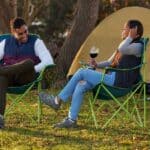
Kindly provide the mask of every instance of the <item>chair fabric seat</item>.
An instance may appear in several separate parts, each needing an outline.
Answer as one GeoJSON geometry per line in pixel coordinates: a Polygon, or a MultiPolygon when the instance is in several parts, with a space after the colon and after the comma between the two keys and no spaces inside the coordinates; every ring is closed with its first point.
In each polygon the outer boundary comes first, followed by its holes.
{"type": "MultiPolygon", "coordinates": [[[[7,39],[12,35],[8,33],[9,34],[4,34],[0,35],[0,42],[5,39],[7,39]]],[[[39,35],[30,33],[30,35],[40,38],[40,36],[39,35]]]]}
{"type": "Polygon", "coordinates": [[[40,79],[38,79],[34,80],[34,81],[24,85],[20,86],[8,87],[7,92],[7,93],[12,94],[24,94],[22,93],[26,92],[27,89],[33,84],[34,84],[34,87],[37,87],[38,83],[39,83],[40,79]]]}
{"type": "MultiPolygon", "coordinates": [[[[131,90],[132,92],[132,88],[123,88],[111,86],[104,84],[104,85],[111,94],[115,97],[120,97],[124,96],[130,92],[131,90]]],[[[102,100],[111,100],[112,98],[108,93],[107,91],[106,93],[106,91],[103,87],[102,85],[100,91],[98,94],[97,99],[102,100]]],[[[93,95],[96,95],[97,90],[100,85],[99,83],[93,90],[93,95]]]]}
{"type": "Polygon", "coordinates": [[[9,38],[10,36],[10,34],[3,34],[1,35],[0,36],[0,42],[5,39],[9,38]]]}

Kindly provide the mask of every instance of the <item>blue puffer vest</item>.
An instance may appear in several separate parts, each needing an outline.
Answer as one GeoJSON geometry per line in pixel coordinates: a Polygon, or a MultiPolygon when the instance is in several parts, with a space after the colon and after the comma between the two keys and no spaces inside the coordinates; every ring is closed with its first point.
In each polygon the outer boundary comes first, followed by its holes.
{"type": "Polygon", "coordinates": [[[40,62],[39,57],[38,58],[35,54],[35,52],[34,48],[35,42],[37,39],[37,37],[30,35],[28,37],[28,41],[25,43],[18,43],[18,41],[12,36],[11,36],[7,39],[6,39],[4,51],[3,64],[5,66],[14,64],[22,61],[26,59],[30,59],[34,61],[35,65],[36,64],[40,62]]]}

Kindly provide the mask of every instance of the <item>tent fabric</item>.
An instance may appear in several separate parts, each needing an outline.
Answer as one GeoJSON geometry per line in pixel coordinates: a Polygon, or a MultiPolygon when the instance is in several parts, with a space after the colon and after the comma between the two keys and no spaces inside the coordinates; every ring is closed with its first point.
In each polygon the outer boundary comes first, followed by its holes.
{"type": "MultiPolygon", "coordinates": [[[[96,60],[99,61],[107,60],[117,48],[119,43],[121,42],[121,34],[124,23],[128,21],[130,19],[137,19],[141,21],[144,27],[144,37],[149,37],[150,35],[150,20],[149,22],[150,14],[150,9],[145,8],[141,7],[126,7],[121,9],[107,17],[102,21],[100,23],[91,33],[87,38],[77,53],[74,59],[67,75],[68,76],[70,76],[74,74],[81,65],[79,62],[82,61],[88,62],[89,58],[89,53],[90,49],[94,46],[100,49],[99,54],[96,60]]],[[[149,44],[146,53],[146,57],[147,62],[146,69],[146,81],[150,81],[150,49],[149,51],[150,46],[149,44]]]]}

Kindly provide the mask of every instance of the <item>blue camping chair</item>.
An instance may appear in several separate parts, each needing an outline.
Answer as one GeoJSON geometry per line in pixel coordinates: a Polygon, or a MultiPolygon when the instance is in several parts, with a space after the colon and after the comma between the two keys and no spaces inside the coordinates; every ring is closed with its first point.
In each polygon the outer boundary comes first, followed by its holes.
{"type": "Polygon", "coordinates": [[[122,69],[108,68],[106,69],[103,77],[105,76],[105,74],[108,70],[119,71],[131,71],[139,68],[142,69],[143,73],[140,78],[138,83],[129,88],[122,88],[113,86],[109,86],[103,83],[103,78],[102,80],[100,84],[96,86],[93,90],[93,95],[89,100],[92,116],[92,118],[94,121],[95,126],[97,129],[98,125],[96,115],[94,109],[94,105],[97,99],[104,100],[96,111],[100,111],[101,108],[105,105],[107,105],[113,108],[109,100],[113,100],[116,102],[118,109],[115,108],[115,112],[112,115],[105,123],[103,126],[104,129],[111,121],[115,116],[119,115],[119,112],[122,110],[126,113],[129,118],[134,120],[139,126],[145,127],[146,125],[146,95],[145,68],[146,59],[145,56],[146,46],[149,40],[149,38],[142,38],[141,40],[143,44],[143,55],[141,64],[133,68],[127,69],[122,69]],[[140,101],[138,101],[142,96],[143,102],[144,112],[142,113],[143,117],[141,117],[140,112],[138,109],[137,104],[140,101]],[[126,107],[124,106],[129,106],[128,104],[131,99],[134,105],[133,108],[132,108],[126,107]],[[123,102],[121,104],[120,98],[123,98],[123,102]],[[135,94],[136,96],[138,92],[139,96],[135,98],[135,94]],[[135,112],[136,114],[137,117],[135,117],[135,112]]]}
{"type": "MultiPolygon", "coordinates": [[[[22,99],[31,91],[31,90],[36,88],[38,93],[42,90],[42,82],[45,70],[46,70],[55,66],[56,65],[48,65],[50,66],[46,66],[38,75],[37,73],[37,78],[32,82],[29,83],[25,85],[12,87],[8,87],[7,92],[7,96],[10,101],[11,99],[11,103],[7,108],[4,115],[5,115],[5,117],[9,114],[14,107],[18,106],[21,110],[23,112],[30,118],[32,122],[37,122],[39,123],[41,119],[42,111],[42,106],[41,102],[38,97],[37,100],[37,104],[38,102],[37,109],[37,118],[35,119],[29,115],[28,115],[27,111],[29,111],[33,109],[27,102],[22,99]],[[24,107],[22,107],[20,108],[20,102],[24,103],[24,107]]],[[[0,35],[0,41],[4,40],[2,39],[7,39],[10,35],[11,34],[2,34],[4,35],[0,35]]],[[[35,34],[30,34],[33,36],[39,37],[39,36],[35,34]]]]}

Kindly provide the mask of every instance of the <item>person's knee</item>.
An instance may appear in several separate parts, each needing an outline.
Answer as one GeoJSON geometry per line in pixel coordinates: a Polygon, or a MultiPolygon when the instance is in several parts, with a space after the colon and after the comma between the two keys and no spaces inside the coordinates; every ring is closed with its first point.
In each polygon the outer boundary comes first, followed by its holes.
{"type": "MultiPolygon", "coordinates": [[[[7,87],[8,84],[8,80],[7,77],[4,76],[0,76],[0,88],[2,87],[7,87]]],[[[0,89],[1,90],[1,89],[0,89]]]]}
{"type": "Polygon", "coordinates": [[[83,68],[79,68],[81,69],[78,69],[77,73],[80,74],[86,74],[87,73],[87,69],[83,68]]]}
{"type": "Polygon", "coordinates": [[[21,63],[24,65],[30,66],[34,66],[34,61],[30,59],[25,59],[27,60],[23,60],[21,63]]]}
{"type": "Polygon", "coordinates": [[[78,83],[76,87],[76,92],[81,93],[83,93],[87,91],[86,82],[87,81],[82,81],[78,82],[78,83]]]}
{"type": "Polygon", "coordinates": [[[34,64],[33,60],[29,59],[25,59],[27,60],[22,60],[24,61],[20,62],[20,66],[19,64],[20,68],[22,68],[23,72],[26,71],[33,71],[34,69],[34,64]]]}
{"type": "Polygon", "coordinates": [[[80,72],[84,71],[83,70],[83,68],[79,68],[77,71],[77,73],[80,72]]]}

